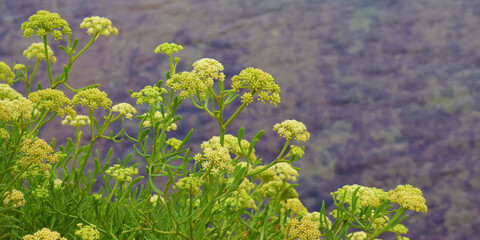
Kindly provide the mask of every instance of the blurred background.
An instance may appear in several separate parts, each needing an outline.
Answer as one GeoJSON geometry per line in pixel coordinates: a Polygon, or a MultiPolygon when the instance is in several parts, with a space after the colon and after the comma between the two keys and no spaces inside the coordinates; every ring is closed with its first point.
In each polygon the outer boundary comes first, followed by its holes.
{"type": "MultiPolygon", "coordinates": [[[[312,137],[306,144],[306,156],[294,164],[301,168],[299,191],[301,199],[310,211],[319,211],[323,200],[330,208],[332,204],[330,193],[343,185],[356,183],[390,190],[399,184],[409,184],[422,189],[429,208],[428,214],[411,213],[405,224],[411,231],[406,235],[412,239],[474,239],[480,226],[480,107],[477,103],[480,98],[480,2],[475,0],[385,0],[379,1],[357,0],[272,0],[268,1],[246,0],[237,1],[163,0],[1,0],[0,5],[0,59],[11,66],[15,63],[34,64],[21,54],[33,42],[40,42],[39,38],[22,39],[21,24],[39,9],[56,12],[68,21],[75,37],[80,38],[80,48],[91,38],[78,26],[86,16],[108,17],[119,31],[118,36],[101,37],[74,65],[69,82],[75,88],[99,82],[101,90],[106,91],[115,103],[124,102],[135,103],[129,97],[129,89],[137,91],[164,78],[168,67],[167,57],[152,53],[156,46],[164,42],[174,42],[186,48],[178,55],[182,58],[177,71],[190,71],[192,62],[204,57],[214,58],[223,63],[227,79],[247,67],[261,68],[272,75],[281,89],[281,104],[276,108],[268,104],[255,103],[245,109],[228,132],[235,134],[239,127],[244,126],[249,140],[260,130],[265,129],[265,134],[257,148],[257,154],[271,162],[285,142],[272,130],[273,125],[287,119],[295,119],[305,123],[312,137]]],[[[194,127],[191,146],[198,150],[197,145],[218,133],[218,125],[201,111],[187,104],[179,111],[183,118],[175,135],[181,137],[194,127]]],[[[58,48],[62,41],[49,41],[59,61],[53,69],[59,74],[66,58],[58,48]]],[[[67,134],[56,131],[60,124],[54,123],[40,133],[46,138],[55,136],[60,142],[67,134]]],[[[118,158],[129,154],[122,149],[132,149],[132,142],[124,141],[114,149],[118,158]]],[[[47,79],[44,63],[36,79],[47,79]]],[[[137,130],[133,123],[127,128],[133,133],[137,130]]],[[[112,144],[105,141],[103,152],[112,144]]],[[[23,86],[18,82],[14,87],[21,90],[23,86]]]]}

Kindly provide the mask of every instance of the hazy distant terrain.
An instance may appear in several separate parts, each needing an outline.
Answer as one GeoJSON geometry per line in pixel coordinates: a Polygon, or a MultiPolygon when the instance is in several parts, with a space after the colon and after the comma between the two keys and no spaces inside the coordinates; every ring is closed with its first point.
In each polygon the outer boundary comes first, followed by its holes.
{"type": "MultiPolygon", "coordinates": [[[[331,204],[330,192],[346,184],[356,183],[390,189],[399,184],[410,184],[422,189],[429,208],[429,214],[414,214],[406,223],[410,230],[408,236],[412,239],[472,239],[480,227],[480,131],[480,2],[473,0],[441,0],[407,1],[393,0],[371,1],[349,1],[291,0],[259,1],[249,0],[189,1],[119,0],[114,1],[4,0],[0,4],[0,61],[33,64],[21,54],[37,38],[23,39],[20,25],[39,9],[57,12],[68,21],[81,45],[89,40],[88,35],[78,27],[83,18],[96,15],[110,18],[120,35],[100,39],[79,60],[70,75],[71,86],[78,87],[99,82],[115,103],[126,101],[133,103],[128,94],[129,89],[136,91],[165,77],[168,68],[166,58],[152,53],[156,46],[167,41],[183,45],[186,49],[179,55],[182,59],[179,70],[190,70],[193,62],[204,57],[218,59],[225,67],[225,73],[229,78],[249,66],[260,68],[273,75],[281,90],[282,103],[276,108],[269,105],[255,104],[240,115],[229,133],[234,133],[243,125],[249,138],[263,128],[266,132],[256,151],[267,161],[275,157],[284,142],[272,130],[274,124],[289,118],[305,122],[312,138],[306,145],[306,156],[295,163],[301,168],[300,191],[302,200],[310,211],[319,210],[322,199],[331,204]]],[[[196,129],[192,139],[197,144],[218,133],[216,123],[188,103],[180,112],[184,118],[179,124],[178,136],[183,136],[192,128],[196,129]]],[[[57,131],[57,125],[41,131],[46,138],[65,139],[65,134],[57,131]]],[[[54,69],[60,70],[65,59],[57,48],[59,41],[51,44],[59,60],[54,69]]],[[[117,146],[117,152],[131,147],[131,142],[125,141],[117,146]]],[[[128,127],[133,133],[137,128],[132,121],[128,127]]],[[[37,76],[46,79],[45,71],[40,71],[37,76]]],[[[128,153],[119,153],[118,158],[128,153]]]]}

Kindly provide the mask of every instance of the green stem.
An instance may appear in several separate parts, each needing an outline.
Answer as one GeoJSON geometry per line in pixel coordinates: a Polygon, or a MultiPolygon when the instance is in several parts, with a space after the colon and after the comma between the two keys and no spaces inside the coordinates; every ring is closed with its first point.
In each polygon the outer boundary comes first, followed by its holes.
{"type": "Polygon", "coordinates": [[[400,219],[407,209],[400,207],[398,211],[395,214],[389,221],[387,225],[386,225],[379,231],[372,235],[371,239],[375,239],[376,237],[389,230],[389,229],[399,223],[396,222],[400,219]]]}
{"type": "Polygon", "coordinates": [[[91,40],[88,43],[73,59],[72,63],[80,56],[91,46],[98,36],[98,33],[95,33],[91,40]]]}
{"type": "Polygon", "coordinates": [[[51,69],[50,64],[48,53],[47,44],[47,35],[43,36],[44,44],[45,55],[45,59],[47,67],[47,69],[49,76],[50,86],[54,85],[53,84],[53,78],[51,69]]]}
{"type": "Polygon", "coordinates": [[[40,62],[41,61],[37,59],[36,64],[35,62],[34,69],[33,68],[32,73],[29,79],[28,78],[26,84],[27,88],[27,92],[29,95],[30,91],[30,86],[35,75],[37,70],[37,68],[40,62]]]}

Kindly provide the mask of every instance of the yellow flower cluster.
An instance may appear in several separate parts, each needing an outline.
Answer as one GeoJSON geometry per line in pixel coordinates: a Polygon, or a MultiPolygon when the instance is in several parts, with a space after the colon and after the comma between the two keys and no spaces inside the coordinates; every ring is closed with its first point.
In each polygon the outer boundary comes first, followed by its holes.
{"type": "Polygon", "coordinates": [[[29,98],[37,107],[37,109],[41,110],[45,109],[48,111],[53,111],[62,116],[66,114],[75,116],[76,114],[74,110],[69,106],[62,108],[65,105],[70,105],[71,101],[65,96],[64,92],[56,89],[46,88],[48,89],[39,90],[35,92],[29,94],[29,98]]]}
{"type": "MultiPolygon", "coordinates": [[[[232,153],[238,156],[245,158],[247,158],[247,157],[241,150],[238,142],[238,138],[230,134],[228,134],[224,136],[224,147],[226,148],[232,153]]],[[[250,146],[250,144],[247,140],[243,139],[242,139],[240,144],[241,144],[242,149],[248,154],[248,150],[250,146]]],[[[220,144],[220,137],[218,136],[213,136],[208,142],[209,144],[214,145],[220,144]]],[[[251,154],[250,155],[250,161],[253,162],[256,160],[255,149],[253,149],[251,154]]]]}
{"type": "Polygon", "coordinates": [[[106,173],[114,178],[118,181],[132,181],[132,176],[138,174],[138,169],[133,167],[122,168],[119,164],[116,164],[112,167],[111,167],[104,172],[106,173]]]}
{"type": "MultiPolygon", "coordinates": [[[[33,43],[23,52],[23,56],[24,56],[28,59],[35,58],[38,60],[36,61],[44,60],[46,59],[45,52],[45,48],[44,50],[45,44],[41,42],[39,43],[33,43]]],[[[47,45],[48,58],[52,63],[56,63],[56,58],[52,49],[47,45]]]]}
{"type": "Polygon", "coordinates": [[[16,208],[18,207],[22,207],[25,205],[25,201],[24,196],[22,192],[15,189],[13,189],[13,190],[5,192],[4,195],[5,197],[3,201],[5,206],[12,206],[16,208]]]}
{"type": "Polygon", "coordinates": [[[297,170],[293,169],[293,167],[288,163],[282,162],[274,165],[274,171],[279,179],[286,181],[291,181],[295,182],[296,181],[296,177],[299,175],[297,170]]]}
{"type": "Polygon", "coordinates": [[[357,203],[356,203],[358,207],[371,206],[377,206],[381,204],[382,199],[379,198],[372,189],[359,185],[355,184],[353,185],[346,185],[339,189],[333,193],[338,201],[342,201],[351,205],[353,199],[353,195],[357,188],[359,188],[358,193],[357,191],[356,197],[358,197],[357,203]]]}
{"type": "Polygon", "coordinates": [[[408,229],[402,224],[398,224],[396,225],[392,228],[387,231],[392,232],[398,234],[404,234],[408,233],[408,229]]]}
{"type": "Polygon", "coordinates": [[[9,132],[4,128],[0,128],[0,139],[5,139],[10,137],[9,132]]]}
{"type": "Polygon", "coordinates": [[[182,142],[181,140],[175,138],[171,138],[167,140],[166,143],[167,144],[171,146],[175,149],[178,149],[180,146],[182,142]]]}
{"type": "Polygon", "coordinates": [[[134,113],[135,115],[137,111],[131,104],[127,103],[120,103],[113,106],[112,109],[113,112],[117,112],[121,115],[119,116],[124,116],[128,119],[131,119],[134,113]]]}
{"type": "MultiPolygon", "coordinates": [[[[153,120],[156,122],[162,121],[164,119],[162,113],[159,111],[155,112],[155,113],[153,117],[153,120]]],[[[150,115],[147,113],[141,116],[147,116],[147,119],[143,122],[142,126],[145,128],[153,126],[152,125],[151,120],[148,116],[150,115]]],[[[178,125],[177,127],[176,123],[171,123],[166,129],[166,131],[169,131],[173,130],[173,131],[177,130],[178,125]]],[[[159,127],[163,129],[163,127],[161,126],[159,127]]]]}
{"type": "Polygon", "coordinates": [[[287,199],[285,204],[285,208],[291,210],[291,214],[295,214],[303,212],[307,210],[298,198],[290,198],[292,199],[287,199]]]}
{"type": "Polygon", "coordinates": [[[198,196],[196,195],[201,194],[201,190],[200,187],[202,184],[202,182],[200,178],[196,177],[185,177],[181,179],[175,184],[180,188],[183,188],[189,190],[189,192],[194,196],[198,196]]]}
{"type": "Polygon", "coordinates": [[[90,125],[91,122],[89,117],[85,115],[77,115],[73,117],[74,116],[67,115],[63,121],[61,122],[63,126],[64,125],[70,125],[76,127],[80,127],[86,125],[90,125]]]}
{"type": "MultiPolygon", "coordinates": [[[[242,208],[246,208],[257,209],[257,207],[255,201],[252,197],[251,192],[254,189],[255,185],[247,179],[243,179],[245,180],[238,186],[236,190],[232,191],[232,195],[226,199],[225,200],[224,205],[230,205],[231,207],[242,208]]],[[[229,178],[227,184],[228,186],[232,184],[234,180],[234,178],[229,178]]]]}
{"type": "Polygon", "coordinates": [[[82,104],[80,105],[85,106],[86,106],[92,109],[97,109],[99,106],[105,109],[111,108],[112,102],[107,96],[107,93],[106,93],[102,91],[97,88],[91,88],[78,92],[72,99],[72,105],[82,104]]]}
{"type": "Polygon", "coordinates": [[[41,10],[29,18],[28,22],[24,22],[21,27],[24,32],[23,37],[30,37],[35,34],[40,37],[47,36],[48,34],[52,36],[56,39],[62,39],[62,33],[68,35],[72,34],[71,30],[68,25],[67,21],[61,18],[58,13],[50,13],[49,11],[41,10]]]}
{"type": "Polygon", "coordinates": [[[62,185],[63,181],[60,179],[55,179],[54,182],[54,190],[59,190],[63,188],[62,185]]]}
{"type": "Polygon", "coordinates": [[[66,238],[62,237],[61,236],[58,232],[54,231],[51,231],[51,230],[47,228],[43,228],[32,235],[27,235],[23,237],[23,240],[67,240],[66,238]]]}
{"type": "Polygon", "coordinates": [[[150,201],[154,207],[155,207],[158,201],[158,199],[162,199],[160,200],[164,201],[164,198],[163,197],[156,194],[155,194],[150,197],[150,201]]]}
{"type": "Polygon", "coordinates": [[[208,58],[203,58],[193,63],[193,68],[192,73],[197,74],[205,85],[209,87],[213,86],[214,82],[214,80],[224,81],[225,77],[224,73],[222,72],[224,69],[223,65],[221,63],[214,59],[208,58]]]}
{"type": "Polygon", "coordinates": [[[241,71],[239,75],[232,77],[232,89],[238,91],[243,88],[248,89],[252,91],[252,93],[245,93],[242,97],[242,102],[247,104],[253,101],[253,93],[258,93],[258,100],[263,102],[264,104],[266,100],[275,106],[280,102],[280,88],[276,83],[275,85],[274,79],[270,74],[266,73],[260,69],[250,67],[245,69],[241,71]]]}
{"type": "Polygon", "coordinates": [[[139,92],[135,92],[131,94],[131,97],[137,99],[136,104],[141,104],[146,103],[150,105],[153,105],[157,102],[163,102],[162,94],[167,92],[167,90],[163,88],[160,88],[156,86],[146,86],[139,92]]]}
{"type": "Polygon", "coordinates": [[[175,44],[176,43],[169,43],[167,42],[157,46],[154,51],[156,54],[159,53],[163,53],[169,55],[174,54],[172,53],[177,53],[181,50],[183,50],[183,46],[175,44]]]}
{"type": "Polygon", "coordinates": [[[319,239],[321,235],[320,231],[318,229],[320,224],[318,222],[314,221],[308,216],[304,216],[300,221],[297,219],[291,219],[289,220],[289,224],[291,228],[288,237],[291,238],[302,240],[308,240],[319,239]]]}
{"type": "Polygon", "coordinates": [[[75,235],[80,236],[81,239],[84,240],[95,240],[100,238],[100,233],[96,228],[96,226],[92,224],[85,226],[84,227],[82,223],[78,223],[77,225],[79,229],[75,231],[75,235]]]}
{"type": "Polygon", "coordinates": [[[42,164],[43,160],[46,159],[48,163],[54,164],[58,161],[59,157],[59,153],[54,153],[54,149],[49,145],[42,139],[37,139],[34,141],[30,139],[26,139],[23,143],[22,147],[19,149],[25,154],[20,160],[20,165],[25,168],[31,164],[42,164]]]}
{"type": "Polygon", "coordinates": [[[189,72],[181,72],[176,74],[166,81],[166,85],[176,91],[182,90],[178,96],[182,99],[187,98],[191,95],[196,95],[198,91],[200,99],[204,100],[206,96],[206,92],[208,88],[200,78],[197,74],[189,72]]]}
{"type": "Polygon", "coordinates": [[[93,17],[88,17],[84,19],[80,25],[80,28],[87,28],[87,34],[92,35],[92,34],[96,34],[103,35],[107,37],[111,34],[117,35],[118,33],[118,29],[114,27],[112,27],[112,22],[108,19],[103,17],[95,16],[91,16],[93,17]]]}
{"type": "Polygon", "coordinates": [[[320,227],[326,229],[330,229],[332,225],[331,220],[326,216],[322,216],[320,212],[317,212],[315,211],[311,213],[308,213],[304,216],[308,216],[312,219],[311,220],[319,223],[320,227]]]}
{"type": "Polygon", "coordinates": [[[0,100],[0,120],[7,122],[13,122],[18,123],[25,119],[30,119],[33,111],[32,102],[24,97],[20,97],[11,101],[7,100],[0,100]]]}
{"type": "Polygon", "coordinates": [[[302,123],[295,120],[286,120],[279,124],[275,124],[273,130],[278,132],[279,135],[287,139],[291,139],[293,138],[299,142],[303,142],[308,141],[310,137],[310,133],[307,131],[306,126],[302,123]]]}
{"type": "Polygon", "coordinates": [[[419,212],[423,212],[427,213],[428,209],[425,203],[426,201],[422,194],[421,190],[410,185],[398,185],[397,188],[388,192],[388,199],[394,203],[398,203],[402,207],[406,209],[413,210],[419,212]]]}
{"type": "MultiPolygon", "coordinates": [[[[22,95],[12,88],[7,84],[1,84],[0,82],[0,100],[9,100],[11,101],[15,99],[22,97],[22,95]]],[[[1,61],[0,64],[1,65],[1,61]]],[[[1,66],[0,67],[1,69],[1,66]]]]}
{"type": "Polygon", "coordinates": [[[304,156],[304,150],[300,147],[293,145],[291,145],[290,148],[290,153],[293,155],[295,155],[301,158],[302,157],[304,156]]]}
{"type": "Polygon", "coordinates": [[[210,169],[213,174],[219,174],[225,170],[230,173],[233,172],[234,168],[231,157],[229,151],[226,147],[223,147],[219,144],[212,144],[208,142],[201,143],[201,148],[203,149],[203,153],[198,153],[194,158],[197,163],[202,162],[202,166],[205,170],[210,169]]]}
{"type": "Polygon", "coordinates": [[[0,62],[0,81],[6,82],[6,83],[11,85],[13,82],[15,78],[15,74],[11,71],[11,69],[5,62],[1,61],[0,62]]]}

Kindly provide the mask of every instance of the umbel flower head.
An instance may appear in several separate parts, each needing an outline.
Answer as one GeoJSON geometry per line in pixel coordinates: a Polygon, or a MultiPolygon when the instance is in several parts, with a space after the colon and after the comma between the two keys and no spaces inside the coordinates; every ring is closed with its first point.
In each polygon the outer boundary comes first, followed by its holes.
{"type": "Polygon", "coordinates": [[[20,160],[20,164],[24,167],[28,166],[31,164],[41,164],[45,158],[47,162],[52,164],[57,162],[59,158],[59,153],[54,153],[54,149],[49,145],[42,139],[37,139],[34,141],[30,139],[26,139],[23,143],[22,147],[19,149],[25,154],[20,160]]]}
{"type": "Polygon", "coordinates": [[[94,16],[90,17],[88,17],[84,19],[80,25],[80,28],[87,28],[87,32],[89,35],[96,34],[103,35],[107,37],[111,34],[117,35],[118,33],[118,29],[114,27],[112,27],[112,22],[108,19],[104,17],[94,16]]]}
{"type": "Polygon", "coordinates": [[[398,203],[402,207],[406,209],[413,210],[419,212],[426,212],[428,211],[427,207],[425,203],[426,201],[422,194],[421,190],[410,185],[399,185],[396,189],[390,190],[387,194],[389,200],[393,203],[398,203]]]}
{"type": "Polygon", "coordinates": [[[67,21],[61,18],[58,13],[53,13],[44,10],[40,10],[35,14],[30,17],[28,21],[22,24],[21,28],[24,32],[23,37],[29,38],[35,34],[38,36],[43,37],[49,35],[53,36],[56,39],[62,39],[62,33],[66,35],[70,35],[72,34],[71,30],[68,25],[67,21]]]}
{"type": "Polygon", "coordinates": [[[182,45],[178,45],[174,43],[170,43],[166,42],[164,43],[159,45],[155,48],[154,53],[163,53],[168,55],[172,55],[173,53],[177,53],[182,50],[183,50],[183,46],[182,45]]]}
{"type": "Polygon", "coordinates": [[[5,196],[4,201],[4,205],[7,206],[12,206],[16,208],[19,207],[23,207],[25,204],[24,194],[22,192],[15,189],[11,190],[4,193],[5,196]]]}
{"type": "Polygon", "coordinates": [[[113,112],[117,112],[121,115],[119,116],[124,116],[129,119],[131,119],[134,113],[135,115],[137,111],[136,110],[133,106],[128,103],[120,103],[113,106],[112,109],[113,112]]]}
{"type": "MultiPolygon", "coordinates": [[[[22,97],[22,95],[12,88],[7,84],[4,84],[0,83],[0,100],[8,100],[10,101],[22,97]]],[[[1,61],[0,64],[1,66],[1,61]]]]}
{"type": "Polygon", "coordinates": [[[253,94],[256,93],[258,94],[258,100],[265,104],[266,100],[275,106],[280,102],[280,87],[274,82],[274,78],[269,74],[265,72],[260,69],[250,67],[245,69],[241,71],[239,75],[232,77],[232,89],[238,91],[241,89],[248,89],[251,91],[246,93],[242,96],[242,103],[250,104],[253,100],[253,94]]]}
{"type": "Polygon", "coordinates": [[[156,86],[145,86],[143,89],[138,92],[135,92],[131,93],[131,97],[137,99],[136,104],[141,104],[146,103],[150,105],[154,105],[157,102],[163,102],[162,94],[167,92],[167,90],[163,88],[160,88],[156,86]]]}
{"type": "Polygon", "coordinates": [[[75,115],[74,110],[69,107],[61,108],[65,105],[69,105],[70,101],[65,95],[62,91],[55,89],[46,88],[48,89],[39,90],[35,92],[29,94],[29,98],[33,103],[37,105],[37,108],[41,110],[44,109],[51,111],[57,112],[58,114],[62,116],[66,114],[75,115]]]}
{"type": "Polygon", "coordinates": [[[181,72],[174,75],[168,80],[166,81],[166,85],[176,91],[182,90],[178,96],[182,99],[187,98],[191,95],[196,95],[198,91],[199,97],[203,100],[205,99],[208,86],[200,79],[199,75],[191,72],[181,72]]]}
{"type": "Polygon", "coordinates": [[[310,136],[309,132],[306,130],[306,126],[302,123],[295,120],[286,120],[282,122],[282,123],[274,125],[274,126],[273,130],[278,132],[279,135],[287,139],[296,138],[294,139],[300,142],[304,142],[309,140],[310,136]]]}
{"type": "Polygon", "coordinates": [[[92,224],[84,226],[82,225],[84,224],[80,223],[76,225],[79,229],[75,231],[75,235],[80,236],[81,239],[84,240],[95,240],[100,238],[100,233],[96,228],[96,226],[92,224]]]}
{"type": "Polygon", "coordinates": [[[213,144],[208,142],[204,142],[200,145],[203,150],[203,154],[199,152],[194,158],[197,163],[202,162],[202,166],[205,170],[210,169],[213,174],[219,174],[225,170],[229,172],[233,172],[234,168],[231,157],[229,151],[226,147],[223,147],[219,144],[213,144]]]}
{"type": "Polygon", "coordinates": [[[70,125],[75,127],[79,127],[87,125],[90,125],[91,122],[89,117],[85,115],[79,115],[73,116],[67,115],[63,121],[61,122],[63,126],[64,125],[70,125]]]}
{"type": "Polygon", "coordinates": [[[23,240],[67,240],[66,238],[62,237],[61,236],[58,232],[54,231],[51,231],[51,230],[47,228],[43,228],[32,235],[27,235],[23,237],[23,240]]]}
{"type": "MultiPolygon", "coordinates": [[[[241,150],[238,142],[238,138],[230,134],[226,134],[224,137],[224,147],[226,148],[232,153],[240,157],[247,158],[247,157],[241,150]]],[[[213,146],[221,144],[220,143],[220,137],[218,136],[214,136],[207,142],[213,146]]],[[[248,153],[248,150],[250,146],[250,142],[244,139],[242,139],[240,144],[243,150],[248,153]]],[[[256,160],[255,149],[252,149],[252,152],[250,156],[250,161],[253,161],[252,162],[256,160]]]]}
{"type": "Polygon", "coordinates": [[[293,219],[289,219],[289,224],[291,228],[289,234],[289,239],[309,240],[314,239],[319,239],[321,235],[320,231],[318,229],[320,225],[319,222],[313,221],[310,216],[306,215],[299,221],[299,220],[295,218],[293,219]]]}
{"type": "Polygon", "coordinates": [[[132,181],[132,176],[138,174],[138,169],[133,167],[122,168],[119,164],[116,164],[112,167],[111,167],[104,172],[106,173],[114,178],[118,181],[132,181]]]}
{"type": "Polygon", "coordinates": [[[15,74],[11,71],[11,69],[5,62],[1,61],[0,62],[0,80],[7,83],[7,84],[11,85],[13,82],[15,78],[15,74]]]}
{"type": "Polygon", "coordinates": [[[225,76],[223,72],[224,68],[222,64],[216,60],[215,59],[207,58],[203,58],[193,63],[193,68],[192,73],[194,73],[198,75],[202,81],[207,87],[211,87],[214,83],[215,79],[223,82],[225,78],[225,76]]]}
{"type": "Polygon", "coordinates": [[[339,189],[333,193],[338,201],[342,201],[351,205],[353,200],[353,195],[357,188],[359,189],[356,195],[358,198],[357,202],[357,206],[361,207],[368,206],[376,206],[380,205],[381,201],[384,200],[378,197],[375,191],[370,188],[355,184],[353,185],[346,185],[339,189]]]}
{"type": "Polygon", "coordinates": [[[178,187],[187,189],[193,195],[191,196],[196,196],[199,194],[201,194],[201,190],[200,187],[202,184],[202,182],[200,178],[196,177],[185,177],[181,179],[180,179],[176,184],[178,187]]]}
{"type": "Polygon", "coordinates": [[[110,108],[112,104],[112,101],[107,97],[107,93],[106,93],[102,91],[97,88],[91,88],[89,89],[83,90],[77,93],[72,99],[72,105],[82,104],[80,105],[85,106],[86,106],[92,109],[96,109],[100,106],[106,109],[110,108]]]}
{"type": "MultiPolygon", "coordinates": [[[[23,57],[24,55],[27,59],[36,58],[37,58],[37,61],[44,60],[46,59],[45,54],[45,44],[40,42],[41,43],[32,43],[23,53],[23,57]]],[[[49,59],[52,63],[56,63],[56,58],[52,49],[47,44],[47,50],[49,59]]]]}

